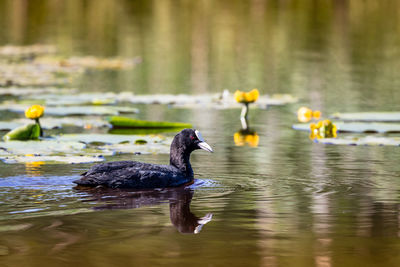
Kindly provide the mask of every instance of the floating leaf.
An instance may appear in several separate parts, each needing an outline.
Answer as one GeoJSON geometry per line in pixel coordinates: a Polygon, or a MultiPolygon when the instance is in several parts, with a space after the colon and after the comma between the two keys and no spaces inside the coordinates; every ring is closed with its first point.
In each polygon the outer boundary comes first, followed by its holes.
{"type": "Polygon", "coordinates": [[[191,124],[185,123],[176,122],[152,121],[138,120],[126,117],[114,116],[109,118],[109,121],[112,126],[116,128],[191,128],[192,126],[191,124]]]}
{"type": "Polygon", "coordinates": [[[140,58],[103,58],[91,56],[79,57],[64,58],[60,57],[52,57],[46,56],[48,57],[43,57],[35,59],[35,64],[42,64],[60,66],[66,68],[81,68],[88,69],[92,68],[97,69],[124,69],[131,68],[142,61],[140,58]]]}
{"type": "MultiPolygon", "coordinates": [[[[117,115],[125,113],[138,113],[138,109],[132,107],[120,106],[58,106],[54,107],[46,107],[46,115],[62,116],[73,115],[117,115]]],[[[18,113],[24,112],[29,105],[23,105],[8,102],[0,106],[0,110],[6,110],[18,113]]]]}
{"type": "Polygon", "coordinates": [[[358,145],[379,146],[400,146],[400,138],[398,137],[376,137],[372,136],[362,137],[358,137],[346,136],[348,137],[340,138],[333,138],[317,139],[313,140],[317,143],[325,144],[338,145],[358,145]]]}
{"type": "MultiPolygon", "coordinates": [[[[96,104],[96,98],[98,102],[111,103],[115,103],[128,102],[134,104],[164,104],[171,105],[182,108],[196,108],[200,107],[217,108],[241,108],[242,104],[236,102],[233,97],[228,91],[221,94],[188,95],[182,94],[177,95],[167,94],[141,95],[136,95],[131,92],[111,93],[98,93],[69,94],[65,95],[51,93],[46,95],[41,95],[29,96],[31,98],[45,101],[47,106],[52,105],[57,105],[96,104]]],[[[297,102],[297,98],[287,94],[282,95],[274,95],[270,96],[266,95],[260,96],[256,103],[253,106],[264,108],[269,105],[282,105],[297,102]]]]}
{"type": "Polygon", "coordinates": [[[0,122],[0,130],[2,131],[7,130],[11,130],[21,126],[27,123],[32,121],[24,119],[25,121],[25,123],[21,123],[13,121],[8,121],[10,122],[4,121],[5,122],[0,122]]]}
{"type": "Polygon", "coordinates": [[[57,137],[57,141],[68,142],[80,142],[88,144],[95,142],[100,142],[106,144],[117,144],[128,141],[129,142],[134,143],[138,140],[144,140],[150,143],[161,143],[167,140],[167,138],[156,135],[155,136],[151,135],[147,136],[133,135],[125,135],[103,134],[67,134],[57,137]]]}
{"type": "Polygon", "coordinates": [[[104,161],[104,157],[96,156],[82,156],[66,155],[64,156],[13,156],[2,159],[4,163],[12,164],[15,163],[27,163],[42,162],[46,162],[46,164],[52,164],[52,163],[56,164],[63,163],[70,164],[87,163],[91,163],[104,161]]]}
{"type": "Polygon", "coordinates": [[[75,141],[69,141],[47,140],[39,140],[37,141],[20,141],[0,142],[0,148],[8,152],[8,154],[19,155],[46,155],[59,154],[78,153],[82,153],[82,150],[87,147],[85,144],[75,141]]]}
{"type": "Polygon", "coordinates": [[[387,122],[391,122],[400,121],[400,112],[359,112],[357,113],[336,113],[331,116],[333,118],[342,120],[347,121],[366,121],[387,122]]]}
{"type": "Polygon", "coordinates": [[[37,94],[29,97],[30,99],[35,100],[39,100],[43,101],[48,106],[59,106],[61,105],[65,106],[72,105],[105,105],[116,104],[118,99],[115,93],[108,92],[106,93],[93,93],[71,94],[56,94],[52,93],[48,94],[37,94]]]}
{"type": "Polygon", "coordinates": [[[11,131],[6,134],[3,138],[5,141],[14,140],[35,140],[39,138],[40,134],[40,128],[39,124],[35,123],[31,123],[26,125],[20,126],[11,131]]]}
{"type": "Polygon", "coordinates": [[[8,45],[0,47],[0,57],[15,58],[26,58],[26,57],[30,58],[34,56],[45,54],[52,54],[56,52],[56,47],[52,45],[46,45],[34,44],[36,45],[20,46],[8,45]]]}
{"type": "Polygon", "coordinates": [[[135,141],[135,144],[138,145],[142,145],[147,144],[147,141],[142,139],[139,139],[135,141]]]}
{"type": "Polygon", "coordinates": [[[129,135],[143,135],[156,134],[170,132],[178,132],[183,129],[181,128],[119,128],[109,129],[108,133],[112,134],[129,135]]]}
{"type": "MultiPolygon", "coordinates": [[[[105,127],[110,128],[111,124],[99,117],[88,117],[83,117],[45,117],[40,119],[40,123],[43,129],[50,129],[61,128],[65,126],[72,126],[81,127],[86,129],[97,128],[105,127]]],[[[25,124],[31,121],[27,119],[17,119],[10,122],[0,122],[0,129],[8,129],[7,127],[14,125],[18,125],[25,124]]]]}
{"type": "MultiPolygon", "coordinates": [[[[347,132],[370,133],[396,133],[400,132],[400,124],[390,123],[378,123],[380,122],[373,123],[351,122],[333,122],[337,127],[338,132],[347,132]]],[[[309,124],[295,124],[291,127],[296,130],[310,131],[309,124]]]]}
{"type": "MultiPolygon", "coordinates": [[[[0,88],[0,95],[7,96],[28,96],[37,95],[48,94],[52,93],[55,94],[59,94],[65,96],[65,94],[70,94],[77,91],[75,90],[77,89],[68,89],[52,87],[37,88],[31,87],[22,87],[24,88],[16,87],[10,87],[8,88],[0,88]]],[[[30,104],[32,103],[27,103],[30,104]]]]}

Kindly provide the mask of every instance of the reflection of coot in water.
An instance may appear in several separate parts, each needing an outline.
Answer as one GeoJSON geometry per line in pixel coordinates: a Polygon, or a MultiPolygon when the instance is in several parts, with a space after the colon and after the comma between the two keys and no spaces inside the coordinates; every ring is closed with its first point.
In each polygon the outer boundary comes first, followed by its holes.
{"type": "Polygon", "coordinates": [[[115,188],[138,188],[136,189],[175,187],[193,182],[194,174],[190,162],[190,153],[197,149],[203,149],[207,151],[212,152],[211,148],[203,139],[199,131],[191,129],[185,129],[178,133],[174,138],[171,144],[170,153],[170,165],[165,165],[153,164],[131,161],[124,161],[103,163],[94,166],[88,171],[84,173],[82,177],[74,182],[79,185],[86,186],[96,186],[100,185],[115,188]]]}
{"type": "Polygon", "coordinates": [[[212,214],[208,213],[203,217],[199,218],[190,211],[190,205],[194,192],[192,189],[183,187],[173,188],[169,188],[161,190],[152,190],[134,191],[131,189],[113,189],[100,187],[92,188],[78,186],[74,189],[88,194],[87,198],[85,202],[97,201],[100,205],[95,207],[95,209],[123,209],[138,208],[144,206],[158,205],[164,203],[169,202],[171,223],[182,233],[192,233],[196,234],[200,232],[203,226],[212,219],[212,214]]]}

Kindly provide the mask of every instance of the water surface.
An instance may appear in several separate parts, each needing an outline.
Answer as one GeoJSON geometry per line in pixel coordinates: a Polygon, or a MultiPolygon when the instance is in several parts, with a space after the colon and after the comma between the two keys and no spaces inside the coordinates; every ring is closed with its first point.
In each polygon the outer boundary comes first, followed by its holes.
{"type": "MultiPolygon", "coordinates": [[[[385,111],[398,110],[400,78],[397,71],[400,66],[400,1],[208,1],[1,1],[0,6],[0,44],[24,44],[43,43],[56,44],[64,55],[81,55],[141,57],[142,63],[127,71],[96,71],[86,73],[74,86],[83,91],[132,91],[136,93],[204,93],[257,87],[263,94],[288,93],[300,97],[300,103],[281,107],[271,107],[265,110],[250,110],[250,126],[259,136],[259,147],[235,146],[233,135],[240,130],[239,110],[172,109],[166,106],[138,106],[141,111],[137,118],[189,122],[199,129],[216,153],[196,151],[191,159],[197,180],[189,189],[161,190],[151,193],[87,191],[74,188],[73,181],[92,164],[61,165],[29,164],[0,165],[0,266],[148,266],[152,265],[235,266],[399,266],[400,232],[400,168],[398,162],[400,151],[398,147],[328,146],[311,143],[306,133],[291,130],[297,108],[305,104],[322,110],[324,114],[341,111],[385,111]],[[213,218],[195,233],[196,221],[211,213],[213,218]]],[[[168,163],[168,155],[116,155],[106,160],[137,160],[155,163],[168,163]]],[[[1,113],[6,119],[16,115],[1,113]]]]}

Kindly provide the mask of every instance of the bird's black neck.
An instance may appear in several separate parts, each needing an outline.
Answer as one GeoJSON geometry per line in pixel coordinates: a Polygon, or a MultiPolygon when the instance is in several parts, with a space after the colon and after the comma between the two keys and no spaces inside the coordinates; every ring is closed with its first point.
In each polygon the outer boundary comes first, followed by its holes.
{"type": "Polygon", "coordinates": [[[187,151],[181,147],[175,147],[171,146],[170,155],[170,165],[171,165],[177,168],[182,172],[188,177],[193,177],[193,171],[190,162],[190,152],[187,151]]]}

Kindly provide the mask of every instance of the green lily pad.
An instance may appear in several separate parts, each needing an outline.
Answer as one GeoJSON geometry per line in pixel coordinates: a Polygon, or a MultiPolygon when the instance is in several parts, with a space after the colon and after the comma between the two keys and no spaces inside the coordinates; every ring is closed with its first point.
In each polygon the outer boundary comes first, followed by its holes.
{"type": "MultiPolygon", "coordinates": [[[[400,133],[400,124],[392,123],[385,123],[373,122],[369,123],[357,122],[333,122],[337,127],[337,132],[346,132],[369,133],[400,133]]],[[[291,127],[296,130],[309,131],[311,130],[309,124],[295,124],[291,127]]]]}
{"type": "Polygon", "coordinates": [[[359,112],[355,113],[336,113],[331,115],[332,118],[347,121],[366,121],[387,122],[395,122],[400,121],[400,112],[359,112]]]}
{"type": "Polygon", "coordinates": [[[347,137],[339,138],[333,138],[317,139],[313,140],[317,143],[323,144],[338,145],[354,145],[361,146],[359,145],[376,146],[400,146],[400,137],[377,137],[373,136],[359,137],[345,136],[347,137]]]}
{"type": "Polygon", "coordinates": [[[192,126],[193,125],[187,123],[173,122],[166,122],[162,121],[158,122],[156,121],[152,121],[138,120],[126,117],[114,116],[109,118],[109,121],[112,126],[116,128],[191,128],[192,126]]]}
{"type": "Polygon", "coordinates": [[[5,141],[14,140],[35,140],[39,138],[40,134],[40,126],[36,123],[32,123],[26,125],[20,126],[7,133],[3,138],[5,141]]]}

